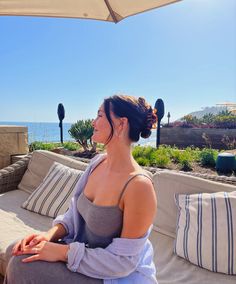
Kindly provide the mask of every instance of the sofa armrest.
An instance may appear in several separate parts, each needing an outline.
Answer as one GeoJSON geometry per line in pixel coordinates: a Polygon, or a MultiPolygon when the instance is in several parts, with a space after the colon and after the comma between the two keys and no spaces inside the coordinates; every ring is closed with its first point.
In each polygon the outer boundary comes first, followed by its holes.
{"type": "Polygon", "coordinates": [[[25,157],[21,159],[15,163],[11,165],[0,170],[0,193],[3,193],[8,191],[15,190],[20,182],[27,168],[29,161],[31,157],[31,154],[30,154],[25,157]]]}

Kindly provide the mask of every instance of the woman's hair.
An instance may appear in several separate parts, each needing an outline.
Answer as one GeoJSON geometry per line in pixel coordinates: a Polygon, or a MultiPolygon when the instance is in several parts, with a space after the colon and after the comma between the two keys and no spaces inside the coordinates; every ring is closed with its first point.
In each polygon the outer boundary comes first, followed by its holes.
{"type": "Polygon", "coordinates": [[[153,126],[157,121],[157,117],[152,108],[145,100],[145,99],[141,97],[137,98],[131,96],[123,95],[115,95],[108,98],[104,99],[104,110],[109,123],[111,127],[111,131],[110,135],[106,144],[110,141],[113,136],[114,130],[112,120],[110,115],[110,111],[112,111],[116,117],[125,117],[128,119],[129,127],[129,137],[132,142],[137,142],[141,136],[143,138],[148,138],[151,134],[151,130],[153,126]]]}

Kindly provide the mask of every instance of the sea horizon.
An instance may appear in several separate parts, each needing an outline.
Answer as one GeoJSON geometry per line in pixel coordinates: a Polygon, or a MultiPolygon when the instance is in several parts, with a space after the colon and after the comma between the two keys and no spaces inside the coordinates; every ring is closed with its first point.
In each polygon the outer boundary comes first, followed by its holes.
{"type": "MultiPolygon", "coordinates": [[[[4,121],[0,121],[0,125],[9,125],[24,126],[28,128],[28,144],[30,144],[35,141],[42,142],[50,143],[51,142],[55,143],[60,142],[60,133],[59,122],[30,122],[4,121]]],[[[140,138],[140,140],[134,145],[155,145],[156,137],[156,130],[153,130],[151,135],[150,137],[146,139],[140,138]]],[[[69,141],[76,141],[69,135],[68,131],[73,123],[66,122],[64,123],[63,124],[63,140],[64,142],[69,141]]]]}

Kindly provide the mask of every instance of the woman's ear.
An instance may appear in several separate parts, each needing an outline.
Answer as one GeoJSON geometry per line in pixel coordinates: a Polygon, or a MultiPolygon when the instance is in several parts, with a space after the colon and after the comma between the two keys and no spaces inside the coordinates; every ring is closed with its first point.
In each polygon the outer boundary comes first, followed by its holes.
{"type": "Polygon", "coordinates": [[[120,123],[119,127],[118,134],[119,137],[124,136],[127,131],[128,127],[128,119],[126,117],[122,117],[121,119],[120,117],[120,123]]]}
{"type": "Polygon", "coordinates": [[[122,128],[126,129],[128,125],[128,119],[126,117],[122,117],[121,119],[120,117],[122,128]]]}

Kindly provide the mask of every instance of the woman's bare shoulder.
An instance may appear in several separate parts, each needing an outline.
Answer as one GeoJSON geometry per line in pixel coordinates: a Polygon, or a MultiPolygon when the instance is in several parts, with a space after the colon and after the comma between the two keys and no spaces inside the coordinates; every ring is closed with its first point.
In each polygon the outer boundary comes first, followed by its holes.
{"type": "Polygon", "coordinates": [[[137,238],[145,234],[148,229],[153,222],[156,213],[157,201],[155,191],[151,180],[145,176],[139,175],[134,178],[129,184],[129,186],[126,190],[124,197],[124,220],[122,233],[122,237],[133,238],[137,238]]]}
{"type": "Polygon", "coordinates": [[[152,179],[148,174],[143,171],[144,172],[137,173],[133,179],[129,182],[126,194],[126,198],[127,202],[130,198],[134,198],[135,196],[135,201],[133,202],[139,202],[139,198],[140,199],[144,201],[143,199],[147,200],[150,198],[154,198],[154,200],[156,196],[152,179]]]}

